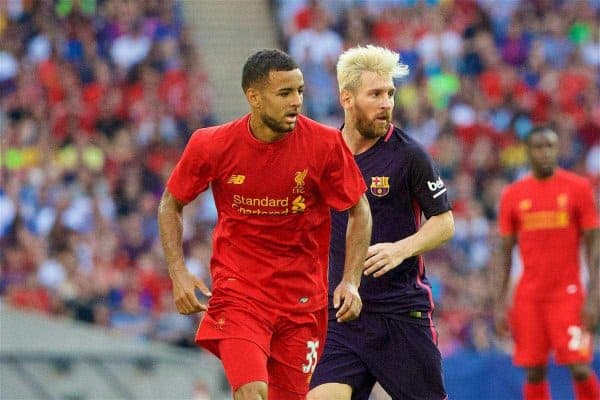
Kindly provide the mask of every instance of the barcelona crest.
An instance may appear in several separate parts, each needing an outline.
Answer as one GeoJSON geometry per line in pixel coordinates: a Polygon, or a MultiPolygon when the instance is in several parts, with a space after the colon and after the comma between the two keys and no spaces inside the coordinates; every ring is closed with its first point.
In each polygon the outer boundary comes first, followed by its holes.
{"type": "Polygon", "coordinates": [[[389,177],[383,176],[375,176],[371,178],[371,183],[370,188],[371,192],[374,196],[381,197],[386,196],[389,192],[390,187],[389,184],[389,177]]]}

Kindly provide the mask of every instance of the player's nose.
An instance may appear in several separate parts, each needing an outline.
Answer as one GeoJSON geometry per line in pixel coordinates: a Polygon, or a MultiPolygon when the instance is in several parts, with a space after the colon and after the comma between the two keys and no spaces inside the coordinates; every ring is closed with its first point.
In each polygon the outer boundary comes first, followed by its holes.
{"type": "Polygon", "coordinates": [[[294,94],[290,96],[290,105],[295,107],[299,107],[302,105],[303,101],[303,97],[302,93],[298,92],[295,92],[294,94]]]}
{"type": "Polygon", "coordinates": [[[387,109],[391,109],[393,107],[394,103],[394,101],[392,97],[384,96],[383,97],[381,101],[381,108],[387,109]]]}

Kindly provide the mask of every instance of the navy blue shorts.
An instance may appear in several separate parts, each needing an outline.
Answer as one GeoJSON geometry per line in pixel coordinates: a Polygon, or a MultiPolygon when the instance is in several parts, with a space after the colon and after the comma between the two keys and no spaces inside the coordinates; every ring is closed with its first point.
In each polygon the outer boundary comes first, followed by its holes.
{"type": "Polygon", "coordinates": [[[357,320],[339,324],[335,320],[330,321],[324,351],[318,363],[310,383],[311,389],[324,383],[340,383],[352,386],[352,400],[368,400],[374,384],[378,382],[394,400],[442,400],[447,398],[443,381],[441,355],[436,344],[437,339],[435,331],[428,317],[421,318],[406,316],[391,318],[376,314],[362,313],[357,320]]]}

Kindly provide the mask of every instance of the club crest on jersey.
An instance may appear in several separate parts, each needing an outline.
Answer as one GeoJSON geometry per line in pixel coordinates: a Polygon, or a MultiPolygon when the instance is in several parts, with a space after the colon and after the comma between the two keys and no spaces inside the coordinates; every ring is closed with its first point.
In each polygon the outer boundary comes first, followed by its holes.
{"type": "Polygon", "coordinates": [[[532,208],[532,203],[531,199],[524,199],[520,201],[518,206],[521,211],[526,211],[532,208]]]}
{"type": "Polygon", "coordinates": [[[370,188],[371,192],[374,196],[381,197],[386,196],[389,192],[390,187],[389,184],[389,177],[385,176],[375,176],[371,178],[371,183],[370,188]]]}
{"type": "Polygon", "coordinates": [[[297,194],[300,193],[304,193],[305,179],[307,175],[308,171],[308,169],[304,169],[303,171],[298,171],[295,173],[294,180],[296,185],[293,189],[293,193],[297,194]]]}
{"type": "Polygon", "coordinates": [[[568,195],[564,193],[562,193],[556,198],[558,207],[562,208],[566,208],[566,207],[568,203],[568,195]]]}

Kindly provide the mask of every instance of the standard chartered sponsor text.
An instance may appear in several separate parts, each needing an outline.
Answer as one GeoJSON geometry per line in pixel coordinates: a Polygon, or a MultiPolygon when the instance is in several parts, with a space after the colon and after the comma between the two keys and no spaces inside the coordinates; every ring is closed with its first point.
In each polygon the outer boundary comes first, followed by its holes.
{"type": "Polygon", "coordinates": [[[289,202],[289,197],[281,198],[275,198],[267,196],[260,198],[252,198],[234,194],[232,207],[241,214],[248,215],[286,215],[290,213],[290,209],[288,208],[289,202]]]}

